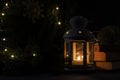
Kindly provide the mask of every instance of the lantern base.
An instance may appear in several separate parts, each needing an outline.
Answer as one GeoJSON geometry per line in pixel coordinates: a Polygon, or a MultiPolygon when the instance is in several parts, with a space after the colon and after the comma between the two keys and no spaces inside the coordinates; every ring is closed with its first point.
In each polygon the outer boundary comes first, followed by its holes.
{"type": "Polygon", "coordinates": [[[94,71],[95,70],[95,66],[93,65],[65,65],[64,67],[64,71],[94,71]]]}

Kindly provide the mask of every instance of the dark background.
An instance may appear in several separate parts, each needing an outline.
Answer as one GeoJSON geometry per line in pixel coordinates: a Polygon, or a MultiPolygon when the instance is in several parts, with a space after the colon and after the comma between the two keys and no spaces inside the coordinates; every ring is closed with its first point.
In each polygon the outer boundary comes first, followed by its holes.
{"type": "MultiPolygon", "coordinates": [[[[6,10],[6,14],[4,17],[0,17],[4,21],[1,24],[0,28],[4,28],[3,33],[2,31],[0,35],[1,41],[1,47],[2,47],[0,51],[1,55],[1,61],[3,61],[5,66],[4,69],[6,73],[17,73],[17,71],[24,72],[26,69],[26,73],[39,71],[38,72],[42,71],[55,72],[62,70],[63,70],[63,65],[64,41],[63,36],[66,31],[71,28],[69,21],[73,16],[83,16],[87,18],[88,20],[88,25],[86,28],[94,32],[100,31],[100,30],[106,26],[111,25],[120,26],[119,21],[120,16],[119,13],[119,2],[117,1],[92,1],[82,0],[84,1],[78,0],[34,0],[39,2],[39,5],[44,4],[44,6],[40,9],[43,10],[43,11],[37,20],[36,19],[36,14],[33,13],[34,9],[36,9],[36,5],[35,8],[33,6],[29,8],[30,10],[31,11],[26,11],[26,14],[30,12],[31,16],[23,16],[25,5],[22,5],[21,1],[25,1],[23,0],[12,0],[13,2],[7,10],[3,8],[5,1],[9,1],[7,0],[0,0],[0,12],[6,10]],[[12,52],[16,52],[19,57],[12,60],[9,56],[11,55],[8,53],[14,53],[12,52]],[[56,19],[58,19],[59,17],[62,23],[60,26],[56,25],[56,19]],[[11,52],[4,52],[4,47],[5,49],[7,45],[7,48],[12,49],[11,52]],[[59,6],[60,10],[58,12],[54,10],[56,6],[59,6]],[[37,53],[37,57],[33,57],[32,54],[35,51],[37,53]],[[6,42],[2,41],[2,38],[6,37],[6,42]],[[44,19],[40,16],[44,14],[44,19]],[[35,22],[33,22],[34,17],[35,18],[35,22]],[[5,55],[1,54],[3,53],[7,53],[5,55]]],[[[38,13],[41,10],[37,10],[38,13]]],[[[110,38],[112,37],[111,35],[110,38]]]]}
{"type": "Polygon", "coordinates": [[[113,1],[113,0],[111,1],[76,1],[75,6],[75,10],[76,8],[75,13],[77,15],[82,15],[86,17],[90,20],[90,25],[91,23],[93,27],[91,28],[97,30],[98,30],[102,27],[106,26],[107,25],[118,25],[119,27],[119,19],[120,17],[119,12],[120,14],[119,9],[120,8],[119,3],[118,1],[113,1]]]}

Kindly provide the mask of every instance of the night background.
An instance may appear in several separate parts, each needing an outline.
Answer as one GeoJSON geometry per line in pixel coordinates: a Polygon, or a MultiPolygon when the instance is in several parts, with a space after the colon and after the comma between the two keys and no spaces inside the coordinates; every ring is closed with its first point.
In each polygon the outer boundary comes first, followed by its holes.
{"type": "Polygon", "coordinates": [[[83,16],[88,19],[88,24],[86,28],[93,32],[93,33],[98,40],[99,40],[101,45],[105,45],[109,46],[113,45],[118,46],[120,45],[120,27],[119,29],[120,23],[120,14],[119,10],[120,6],[118,1],[92,1],[82,0],[84,1],[78,0],[0,0],[0,64],[1,74],[24,74],[46,73],[46,72],[50,73],[54,73],[63,72],[64,58],[64,54],[63,56],[64,50],[64,41],[63,36],[66,31],[71,28],[71,26],[69,22],[72,17],[75,16],[83,16]]]}

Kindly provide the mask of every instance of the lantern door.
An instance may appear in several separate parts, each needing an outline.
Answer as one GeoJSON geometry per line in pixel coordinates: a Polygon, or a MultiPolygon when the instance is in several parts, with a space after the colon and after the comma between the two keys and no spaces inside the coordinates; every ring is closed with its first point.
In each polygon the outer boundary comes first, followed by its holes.
{"type": "Polygon", "coordinates": [[[83,62],[84,58],[84,54],[83,56],[84,50],[84,43],[80,42],[73,42],[73,53],[72,58],[73,56],[72,61],[72,65],[83,65],[83,64],[84,60],[83,62]]]}
{"type": "Polygon", "coordinates": [[[73,46],[72,50],[73,48],[72,53],[73,53],[72,56],[72,65],[84,65],[93,64],[93,43],[91,42],[86,42],[77,41],[73,42],[73,43],[72,47],[73,46]]]}
{"type": "Polygon", "coordinates": [[[94,53],[93,48],[93,42],[89,42],[79,41],[67,41],[69,42],[65,42],[64,45],[64,56],[65,64],[72,65],[86,65],[93,64],[93,51],[94,53]]]}

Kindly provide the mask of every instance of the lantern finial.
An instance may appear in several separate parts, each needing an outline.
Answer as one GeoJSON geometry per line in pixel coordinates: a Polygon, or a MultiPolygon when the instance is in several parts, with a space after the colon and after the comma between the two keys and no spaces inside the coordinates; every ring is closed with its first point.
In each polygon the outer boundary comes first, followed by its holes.
{"type": "Polygon", "coordinates": [[[73,27],[83,29],[85,28],[88,22],[88,21],[85,17],[81,16],[74,16],[74,17],[70,19],[70,23],[73,27]]]}

